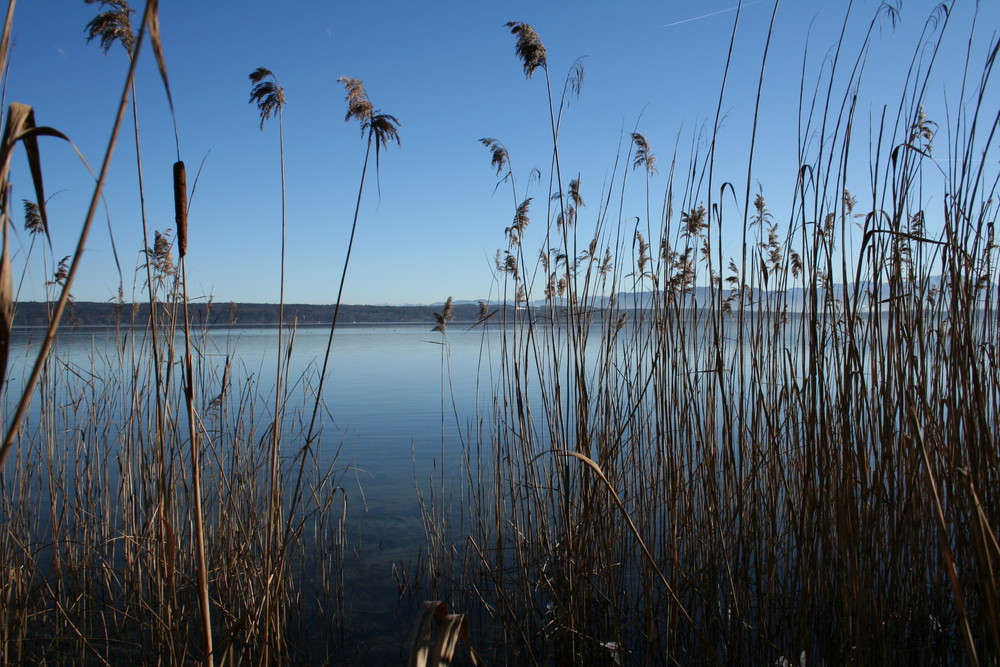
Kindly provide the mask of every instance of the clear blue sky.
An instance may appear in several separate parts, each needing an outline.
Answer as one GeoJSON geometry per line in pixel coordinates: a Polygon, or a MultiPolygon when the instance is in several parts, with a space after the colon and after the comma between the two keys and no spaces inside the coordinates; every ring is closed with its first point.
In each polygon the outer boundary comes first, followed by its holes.
{"type": "MultiPolygon", "coordinates": [[[[555,91],[574,60],[583,56],[586,73],[581,96],[567,110],[560,139],[564,178],[582,177],[581,230],[591,226],[616,157],[637,123],[659,158],[660,172],[651,183],[654,203],[662,200],[671,155],[677,144],[682,165],[692,144],[714,121],[736,0],[521,2],[490,3],[449,0],[434,2],[198,2],[162,1],[161,28],[189,185],[205,160],[191,205],[188,268],[190,293],[222,301],[278,301],[280,210],[277,123],[272,119],[261,132],[257,109],[249,104],[249,73],[261,65],[275,72],[287,94],[284,116],[288,201],[287,302],[332,303],[344,254],[365,149],[356,123],[344,123],[344,92],[336,77],[347,75],[362,79],[375,106],[399,118],[402,144],[383,153],[379,194],[373,177],[368,182],[345,297],[347,303],[402,304],[488,297],[492,287],[491,264],[513,214],[509,190],[499,189],[481,136],[497,137],[507,145],[523,189],[532,166],[547,174],[551,149],[544,78],[525,79],[505,22],[516,19],[533,25],[546,45],[555,91]]],[[[85,40],[84,26],[100,9],[81,0],[22,0],[17,6],[6,101],[33,105],[37,122],[65,132],[95,169],[101,162],[129,62],[117,45],[107,56],[85,40]]],[[[765,76],[759,150],[752,177],[775,207],[789,197],[795,181],[798,95],[806,53],[806,87],[813,88],[826,68],[847,8],[846,0],[782,2],[765,76]]],[[[741,201],[757,78],[773,0],[744,2],[725,98],[715,179],[735,182],[741,201]]],[[[903,0],[897,28],[884,21],[876,31],[859,97],[856,135],[865,157],[869,118],[898,107],[904,76],[934,2],[903,0]]],[[[152,54],[146,47],[139,55],[138,96],[148,213],[153,229],[173,228],[171,168],[175,158],[173,130],[152,54]]],[[[74,154],[57,140],[43,139],[43,161],[55,260],[72,253],[93,186],[74,154]]],[[[126,299],[143,300],[135,158],[130,121],[119,142],[106,194],[111,225],[123,266],[126,299]]],[[[928,114],[946,127],[945,99],[954,115],[975,2],[957,1],[928,93],[928,114]]],[[[79,300],[107,301],[119,289],[103,210],[91,237],[73,295],[79,300]]],[[[982,2],[973,49],[973,62],[981,64],[1000,24],[1000,1],[982,2]]],[[[852,61],[879,3],[856,0],[844,49],[852,61]]],[[[20,295],[25,300],[43,298],[46,273],[36,248],[20,295]]],[[[34,197],[21,156],[14,167],[13,218],[21,227],[20,199],[34,197]]],[[[645,219],[644,182],[635,174],[621,217],[645,219]]],[[[537,205],[529,233],[542,234],[547,182],[528,190],[537,205]]],[[[1000,109],[994,85],[987,109],[1000,109]]],[[[735,238],[729,240],[724,253],[738,256],[735,238]]],[[[860,189],[868,185],[865,171],[858,173],[860,189]]],[[[13,249],[28,241],[22,231],[13,249]]]]}

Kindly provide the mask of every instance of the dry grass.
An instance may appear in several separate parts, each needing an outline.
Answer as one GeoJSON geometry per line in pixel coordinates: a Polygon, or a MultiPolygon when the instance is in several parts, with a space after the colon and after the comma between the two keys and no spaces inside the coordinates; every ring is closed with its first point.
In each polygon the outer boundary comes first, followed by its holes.
{"type": "MultiPolygon", "coordinates": [[[[19,384],[3,383],[6,435],[0,453],[0,660],[5,664],[280,664],[297,660],[330,661],[346,644],[344,556],[346,545],[347,497],[331,461],[321,464],[315,449],[319,436],[314,424],[322,402],[321,377],[311,425],[289,410],[287,365],[295,327],[278,344],[277,380],[274,388],[259,387],[246,369],[232,367],[233,349],[216,350],[219,338],[191,325],[187,305],[188,183],[180,153],[174,167],[176,249],[169,232],[155,231],[140,260],[150,307],[148,320],[123,310],[108,347],[95,345],[83,367],[57,359],[58,333],[127,107],[138,109],[131,79],[147,35],[170,99],[155,2],[148,2],[134,38],[128,2],[113,0],[86,30],[106,50],[120,41],[131,61],[113,132],[78,241],[78,253],[59,262],[54,279],[46,283],[54,304],[50,324],[19,384]],[[307,445],[290,457],[281,442],[305,441],[307,445]],[[325,642],[301,641],[313,632],[326,637],[325,642]]],[[[24,206],[32,235],[47,231],[37,135],[64,137],[52,128],[35,128],[31,107],[14,104],[7,110],[0,183],[8,194],[10,153],[26,149],[38,203],[24,206]]],[[[0,269],[0,358],[6,371],[15,298],[7,251],[13,227],[6,193],[3,203],[4,261],[0,269]]],[[[395,118],[381,114],[368,119],[369,141],[398,141],[395,118]]],[[[279,113],[284,92],[275,84],[256,97],[262,113],[279,113]]],[[[133,117],[140,192],[144,181],[137,118],[133,117]]],[[[11,2],[2,42],[2,57],[6,58],[14,6],[11,2]]],[[[145,238],[149,238],[144,204],[141,216],[145,238]]],[[[297,380],[309,393],[311,376],[297,380]]]]}
{"type": "MultiPolygon", "coordinates": [[[[744,193],[730,179],[720,188],[713,156],[692,154],[687,167],[669,166],[662,210],[630,224],[614,217],[614,202],[583,221],[579,183],[553,193],[532,251],[527,189],[516,189],[509,154],[498,139],[483,139],[495,169],[512,186],[514,220],[497,264],[502,310],[494,408],[482,417],[487,431],[473,449],[464,502],[475,517],[452,532],[455,570],[440,572],[436,586],[455,607],[480,610],[478,644],[496,662],[592,664],[863,664],[989,664],[1000,653],[996,535],[1000,474],[997,280],[996,165],[981,158],[998,130],[997,111],[983,102],[1000,47],[995,42],[967,86],[973,101],[944,133],[922,111],[929,65],[915,59],[895,122],[887,116],[870,146],[871,180],[848,177],[855,106],[849,92],[865,66],[860,57],[841,97],[823,80],[814,99],[802,99],[802,127],[815,129],[821,139],[801,142],[800,169],[789,177],[795,193],[780,227],[748,170],[744,193]],[[741,228],[745,240],[741,257],[724,257],[722,229],[741,228]],[[939,184],[940,209],[923,208],[931,183],[939,184]],[[952,157],[943,175],[929,156],[952,157]]],[[[620,163],[645,173],[647,210],[656,156],[638,131],[620,163]]],[[[554,173],[541,181],[561,185],[557,138],[562,103],[552,106],[554,173]]],[[[527,75],[534,68],[522,42],[538,34],[512,22],[527,75]]],[[[939,9],[925,36],[934,44],[947,17],[939,9]]],[[[626,172],[604,190],[626,194],[626,172]]]]}

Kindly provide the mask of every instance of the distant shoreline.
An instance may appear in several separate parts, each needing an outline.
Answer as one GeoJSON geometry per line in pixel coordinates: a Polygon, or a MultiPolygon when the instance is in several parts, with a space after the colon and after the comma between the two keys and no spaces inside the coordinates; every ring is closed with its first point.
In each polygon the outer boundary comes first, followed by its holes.
{"type": "MultiPolygon", "coordinates": [[[[279,304],[249,303],[191,303],[188,308],[192,324],[201,327],[257,326],[264,327],[278,325],[279,304]]],[[[63,317],[63,327],[106,327],[144,325],[148,321],[149,303],[125,304],[120,307],[113,303],[97,302],[73,302],[63,317]]],[[[435,324],[434,313],[442,311],[443,305],[407,306],[341,305],[338,317],[338,325],[371,324],[435,324]]],[[[317,326],[329,326],[335,309],[334,305],[285,304],[285,322],[302,327],[317,326]]],[[[15,309],[13,328],[47,327],[52,304],[45,302],[18,302],[15,309]]],[[[479,320],[479,306],[475,304],[456,304],[453,310],[455,323],[473,323],[479,320]]]]}

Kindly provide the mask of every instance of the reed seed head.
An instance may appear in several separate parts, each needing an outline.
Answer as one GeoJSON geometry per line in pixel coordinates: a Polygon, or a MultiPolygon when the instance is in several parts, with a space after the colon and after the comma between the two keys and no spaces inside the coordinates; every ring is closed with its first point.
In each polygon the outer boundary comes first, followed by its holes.
{"type": "Polygon", "coordinates": [[[702,205],[687,212],[681,214],[682,226],[682,235],[690,237],[698,237],[707,226],[706,220],[707,212],[706,207],[702,205]]]}
{"type": "Polygon", "coordinates": [[[368,127],[370,134],[374,137],[377,147],[387,147],[391,141],[401,146],[401,141],[398,129],[400,123],[396,117],[388,114],[380,113],[376,112],[371,118],[368,127]]]}
{"type": "Polygon", "coordinates": [[[431,331],[445,333],[448,322],[454,319],[453,306],[453,299],[450,295],[446,301],[445,306],[442,313],[435,312],[434,315],[437,324],[431,331]]]}
{"type": "Polygon", "coordinates": [[[401,142],[398,129],[401,124],[395,116],[383,113],[374,108],[368,97],[363,82],[359,79],[347,76],[340,76],[337,81],[345,86],[347,106],[347,112],[345,116],[345,122],[355,119],[359,120],[362,137],[367,133],[370,139],[374,139],[377,151],[381,148],[387,147],[391,141],[400,146],[401,142]]]}
{"type": "Polygon", "coordinates": [[[366,128],[373,114],[373,107],[368,98],[363,82],[357,78],[342,76],[337,79],[346,89],[347,112],[345,118],[345,122],[355,119],[359,120],[362,126],[362,134],[366,128]]]}
{"type": "Polygon", "coordinates": [[[538,67],[547,68],[547,57],[546,50],[539,36],[533,27],[525,23],[512,21],[505,24],[518,39],[515,47],[517,56],[522,62],[526,77],[530,78],[538,67]]]}
{"type": "Polygon", "coordinates": [[[492,138],[485,137],[478,140],[491,152],[491,164],[496,170],[498,177],[504,169],[508,166],[509,160],[509,155],[506,148],[499,140],[492,138]]]}
{"type": "Polygon", "coordinates": [[[517,208],[512,225],[506,228],[505,232],[509,237],[512,246],[519,245],[524,232],[530,221],[528,216],[528,212],[532,198],[527,198],[517,208]]]}
{"type": "Polygon", "coordinates": [[[253,85],[250,96],[249,103],[256,104],[260,113],[260,129],[263,130],[265,121],[273,115],[279,114],[286,102],[285,91],[279,84],[274,74],[266,68],[259,67],[248,76],[253,85]]]}
{"type": "Polygon", "coordinates": [[[54,285],[64,287],[69,276],[69,268],[71,256],[64,256],[59,262],[56,269],[53,274],[53,279],[46,282],[46,286],[54,285]]]}
{"type": "Polygon", "coordinates": [[[633,161],[633,169],[644,168],[648,175],[652,175],[658,172],[655,167],[656,158],[651,151],[647,138],[641,133],[634,132],[631,135],[636,151],[633,161]]]}
{"type": "Polygon", "coordinates": [[[578,209],[585,206],[585,205],[580,194],[580,176],[571,180],[569,184],[569,198],[572,206],[576,209],[578,209]]]}
{"type": "MultiPolygon", "coordinates": [[[[133,54],[135,43],[135,39],[130,17],[134,12],[125,0],[100,0],[101,8],[110,7],[110,9],[99,14],[87,24],[85,29],[88,44],[95,39],[99,39],[101,49],[106,55],[116,41],[120,42],[130,58],[133,54]]],[[[87,4],[92,4],[98,0],[87,0],[87,4]]]]}
{"type": "Polygon", "coordinates": [[[40,209],[37,203],[25,199],[23,200],[24,212],[24,228],[33,236],[44,232],[45,228],[42,221],[40,209]]]}

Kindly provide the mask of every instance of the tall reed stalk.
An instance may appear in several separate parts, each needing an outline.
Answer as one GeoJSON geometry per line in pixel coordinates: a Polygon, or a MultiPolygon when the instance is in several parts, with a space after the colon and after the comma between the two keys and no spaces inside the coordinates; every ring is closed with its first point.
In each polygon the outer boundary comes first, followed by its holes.
{"type": "MultiPolygon", "coordinates": [[[[279,625],[272,620],[273,615],[280,606],[278,593],[283,581],[281,574],[281,559],[272,561],[281,540],[282,492],[280,481],[281,419],[285,394],[284,370],[286,366],[286,352],[283,338],[285,305],[286,213],[285,154],[283,123],[283,109],[286,102],[284,89],[270,70],[260,67],[248,76],[253,85],[249,101],[257,105],[260,115],[260,130],[264,129],[265,121],[273,115],[277,117],[279,129],[279,152],[281,199],[279,305],[277,355],[273,422],[270,443],[270,458],[268,514],[270,527],[266,551],[268,579],[266,601],[263,611],[263,620],[266,629],[279,625]]],[[[270,636],[276,629],[266,630],[265,634],[270,636]]],[[[289,341],[287,355],[292,347],[289,341]]]]}

